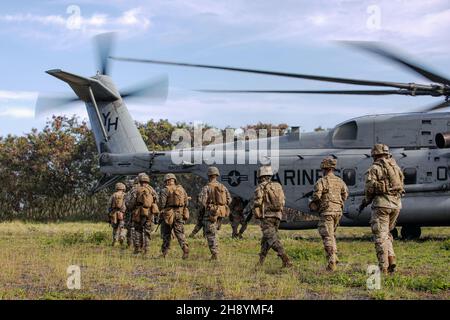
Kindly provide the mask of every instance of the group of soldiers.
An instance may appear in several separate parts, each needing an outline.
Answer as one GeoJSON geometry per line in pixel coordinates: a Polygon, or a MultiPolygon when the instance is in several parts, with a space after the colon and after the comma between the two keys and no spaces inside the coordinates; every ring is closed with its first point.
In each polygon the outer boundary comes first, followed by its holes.
{"type": "MultiPolygon", "coordinates": [[[[165,175],[164,180],[165,186],[158,195],[150,185],[150,177],[146,174],[141,172],[125,194],[126,186],[121,183],[116,183],[116,192],[111,196],[109,211],[110,222],[113,229],[113,246],[117,242],[124,243],[126,234],[127,246],[134,246],[134,253],[147,253],[152,231],[156,225],[160,225],[162,239],[161,256],[165,257],[169,250],[173,232],[183,252],[182,259],[188,258],[189,248],[184,231],[184,225],[189,217],[188,203],[190,199],[185,190],[177,181],[175,175],[170,173],[165,175]]],[[[273,249],[281,260],[283,267],[290,267],[292,264],[278,236],[278,230],[285,205],[285,197],[281,184],[272,180],[273,172],[271,166],[261,166],[257,173],[258,182],[251,202],[247,204],[239,197],[232,198],[227,188],[217,180],[220,175],[218,168],[208,167],[208,182],[202,189],[198,197],[200,207],[198,219],[190,238],[202,229],[211,253],[211,260],[217,260],[219,255],[217,233],[221,226],[223,218],[229,217],[232,228],[232,238],[241,238],[248,221],[243,213],[245,206],[249,207],[255,218],[259,220],[262,234],[258,265],[262,265],[269,251],[273,249]]],[[[404,193],[403,174],[390,153],[387,145],[375,144],[372,150],[373,163],[367,172],[365,187],[365,197],[358,209],[360,213],[367,205],[372,204],[371,230],[373,234],[380,270],[385,274],[395,272],[396,262],[391,231],[395,226],[401,207],[401,198],[404,193]]],[[[310,210],[319,214],[318,232],[322,238],[327,260],[327,270],[334,271],[339,263],[335,236],[348,194],[348,189],[343,180],[334,174],[337,162],[335,158],[327,157],[320,163],[324,175],[316,182],[309,206],[310,210]]]]}

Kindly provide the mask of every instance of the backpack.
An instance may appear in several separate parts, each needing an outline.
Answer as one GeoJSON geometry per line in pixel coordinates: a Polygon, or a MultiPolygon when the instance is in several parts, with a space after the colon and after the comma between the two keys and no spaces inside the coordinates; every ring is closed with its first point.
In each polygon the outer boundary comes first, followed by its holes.
{"type": "Polygon", "coordinates": [[[404,177],[403,173],[397,164],[394,158],[383,158],[379,163],[383,170],[384,176],[388,183],[387,189],[388,193],[395,194],[400,194],[404,193],[404,177]]]}
{"type": "Polygon", "coordinates": [[[149,188],[143,187],[142,187],[138,189],[137,194],[137,201],[138,205],[140,205],[145,208],[150,208],[152,205],[154,201],[154,200],[149,188]]]}
{"type": "Polygon", "coordinates": [[[182,189],[181,186],[177,185],[177,186],[167,188],[168,192],[167,201],[167,206],[181,207],[185,206],[185,194],[182,189]]]}
{"type": "Polygon", "coordinates": [[[219,183],[217,184],[210,184],[211,193],[210,194],[212,204],[216,205],[223,206],[228,204],[227,197],[227,193],[224,185],[223,185],[219,183]]]}
{"type": "Polygon", "coordinates": [[[285,198],[281,185],[277,183],[270,182],[264,187],[265,201],[263,201],[269,205],[265,208],[266,210],[278,212],[283,210],[285,202],[285,198]]]}
{"type": "Polygon", "coordinates": [[[124,206],[124,193],[122,192],[116,192],[113,197],[112,204],[112,208],[115,209],[122,210],[122,209],[124,206]]]}

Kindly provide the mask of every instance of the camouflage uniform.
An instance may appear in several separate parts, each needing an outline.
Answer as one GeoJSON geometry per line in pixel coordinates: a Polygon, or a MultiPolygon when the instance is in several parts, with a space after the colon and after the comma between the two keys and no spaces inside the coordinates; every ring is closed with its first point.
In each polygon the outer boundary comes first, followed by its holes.
{"type": "Polygon", "coordinates": [[[127,210],[126,212],[125,219],[125,227],[127,231],[127,244],[129,248],[133,245],[134,229],[132,221],[132,214],[133,212],[136,208],[136,199],[137,191],[139,184],[138,179],[136,178],[132,181],[132,185],[130,182],[130,190],[126,193],[125,198],[125,202],[127,210]]]}
{"type": "MultiPolygon", "coordinates": [[[[185,222],[188,218],[188,213],[186,212],[188,203],[188,197],[186,192],[182,186],[174,184],[175,185],[169,185],[161,189],[159,207],[161,211],[159,220],[161,224],[161,236],[163,240],[161,251],[163,256],[165,257],[170,247],[172,232],[174,233],[183,252],[183,259],[187,259],[189,251],[184,232],[184,226],[185,222]],[[173,193],[177,190],[181,196],[180,203],[175,203],[173,193]]],[[[173,174],[167,174],[164,180],[167,181],[171,179],[177,180],[173,174]]]]}
{"type": "MultiPolygon", "coordinates": [[[[219,215],[217,210],[229,210],[228,206],[231,202],[231,196],[227,188],[217,181],[211,181],[205,186],[204,186],[200,193],[199,198],[200,203],[204,211],[203,220],[203,234],[207,240],[210,251],[212,255],[211,258],[213,260],[217,259],[218,251],[218,247],[216,235],[217,231],[217,219],[219,215]],[[226,205],[220,206],[214,203],[213,189],[218,187],[222,186],[226,194],[226,205]]],[[[211,166],[208,170],[208,176],[214,175],[219,176],[219,172],[217,168],[211,166]]]]}
{"type": "Polygon", "coordinates": [[[195,236],[203,227],[203,221],[204,211],[202,206],[200,203],[200,199],[198,199],[199,206],[198,211],[197,221],[194,228],[189,236],[191,238],[195,236]]]}
{"type": "Polygon", "coordinates": [[[258,173],[258,177],[260,181],[255,191],[253,199],[253,210],[255,218],[260,219],[261,223],[261,228],[262,234],[259,265],[262,265],[271,247],[283,261],[283,267],[287,267],[291,266],[291,262],[286,254],[284,249],[278,236],[278,230],[282,216],[282,211],[285,204],[285,199],[282,187],[279,183],[271,181],[272,171],[271,167],[265,166],[259,168],[258,173]],[[275,190],[277,199],[270,199],[271,197],[268,193],[268,189],[275,190]],[[279,201],[277,205],[271,201],[279,201]]]}
{"type": "Polygon", "coordinates": [[[116,183],[116,192],[110,197],[109,204],[109,214],[110,222],[112,229],[112,245],[114,246],[117,241],[122,245],[124,238],[123,234],[124,222],[124,216],[126,209],[124,198],[125,196],[124,192],[126,188],[124,184],[120,183],[116,183]],[[120,203],[120,208],[117,207],[117,203],[120,203]]]}
{"type": "Polygon", "coordinates": [[[390,231],[394,229],[401,209],[401,197],[403,193],[403,173],[389,153],[389,149],[386,145],[376,144],[372,150],[372,156],[382,155],[386,157],[376,158],[367,172],[365,187],[365,198],[360,208],[360,210],[372,202],[372,214],[370,222],[375,244],[376,253],[380,268],[383,273],[393,272],[396,266],[395,257],[395,253],[393,247],[393,238],[390,231]],[[397,168],[395,171],[398,176],[397,186],[394,186],[392,181],[390,181],[389,174],[386,168],[386,161],[390,162],[393,166],[397,168]]]}
{"type": "Polygon", "coordinates": [[[336,159],[326,158],[322,161],[321,168],[325,170],[330,169],[328,173],[317,181],[314,187],[314,192],[311,201],[317,204],[318,210],[320,214],[320,219],[318,225],[318,229],[319,233],[322,238],[325,251],[327,255],[328,265],[327,270],[334,270],[335,266],[338,261],[335,233],[342,215],[343,206],[345,201],[348,197],[348,189],[342,179],[334,175],[333,170],[336,165],[336,159]]]}
{"type": "Polygon", "coordinates": [[[230,209],[231,213],[229,218],[231,223],[232,231],[232,238],[242,238],[242,233],[246,230],[247,226],[247,222],[245,221],[244,212],[244,203],[242,198],[238,197],[233,197],[233,199],[230,205],[230,209]],[[238,228],[240,224],[242,226],[241,227],[238,233],[238,228]]]}
{"type": "Polygon", "coordinates": [[[133,213],[133,224],[132,224],[134,231],[133,238],[135,253],[144,252],[142,253],[147,253],[149,242],[151,238],[153,219],[154,214],[159,214],[157,205],[158,197],[154,189],[148,184],[149,180],[148,176],[145,174],[140,174],[139,179],[140,185],[137,189],[136,196],[136,208],[133,213]],[[149,201],[153,203],[150,207],[146,207],[139,199],[149,199],[149,201]]]}

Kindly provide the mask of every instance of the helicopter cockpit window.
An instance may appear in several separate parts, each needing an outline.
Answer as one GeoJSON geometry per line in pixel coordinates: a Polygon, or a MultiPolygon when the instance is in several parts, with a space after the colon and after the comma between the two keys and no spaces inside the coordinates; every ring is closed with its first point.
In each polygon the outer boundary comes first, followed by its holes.
{"type": "Polygon", "coordinates": [[[356,140],[357,138],[357,133],[358,129],[356,121],[351,121],[349,122],[344,124],[338,127],[335,131],[334,136],[333,134],[333,139],[338,140],[356,140]]]}
{"type": "Polygon", "coordinates": [[[412,184],[416,184],[417,178],[417,172],[416,168],[406,168],[403,170],[404,176],[404,183],[405,185],[412,184]]]}
{"type": "Polygon", "coordinates": [[[355,185],[356,179],[356,173],[354,169],[344,169],[342,174],[342,178],[345,183],[347,186],[351,186],[355,185]]]}

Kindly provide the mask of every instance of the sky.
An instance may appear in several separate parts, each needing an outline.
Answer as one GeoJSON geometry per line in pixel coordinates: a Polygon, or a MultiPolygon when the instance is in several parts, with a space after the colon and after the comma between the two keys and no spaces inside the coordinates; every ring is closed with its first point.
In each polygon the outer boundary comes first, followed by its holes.
{"type": "MultiPolygon", "coordinates": [[[[113,54],[119,56],[187,62],[375,80],[428,83],[428,80],[378,57],[341,45],[340,40],[378,41],[390,46],[402,54],[444,75],[450,76],[450,0],[375,0],[367,1],[345,0],[286,1],[190,0],[97,0],[45,1],[0,1],[0,71],[0,135],[28,133],[33,128],[43,128],[50,114],[35,118],[34,108],[38,94],[71,93],[70,88],[64,83],[46,74],[45,70],[58,68],[84,76],[92,76],[97,72],[96,58],[92,37],[102,32],[115,31],[118,35],[113,54]]],[[[286,123],[291,126],[301,126],[303,131],[310,131],[319,126],[330,128],[350,118],[370,114],[414,111],[439,101],[432,97],[387,96],[383,97],[253,94],[249,95],[200,93],[194,89],[361,89],[367,87],[356,87],[313,81],[218,71],[122,62],[112,62],[112,77],[118,87],[122,88],[163,75],[169,76],[169,94],[166,102],[135,100],[127,102],[131,115],[138,121],[166,119],[172,122],[203,122],[222,128],[227,126],[238,127],[259,122],[286,123]]],[[[83,118],[88,118],[84,106],[80,103],[58,110],[62,114],[76,114],[83,118]]]]}

